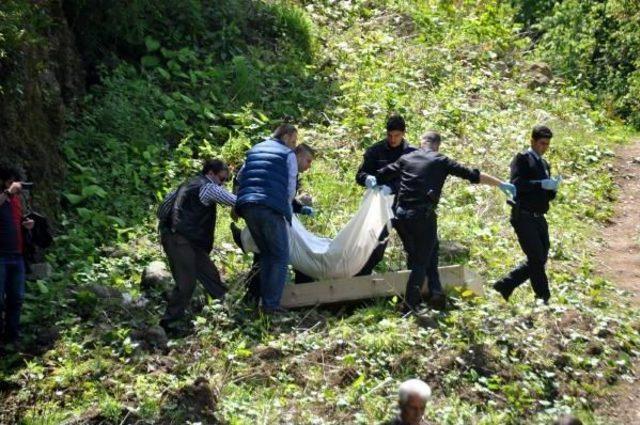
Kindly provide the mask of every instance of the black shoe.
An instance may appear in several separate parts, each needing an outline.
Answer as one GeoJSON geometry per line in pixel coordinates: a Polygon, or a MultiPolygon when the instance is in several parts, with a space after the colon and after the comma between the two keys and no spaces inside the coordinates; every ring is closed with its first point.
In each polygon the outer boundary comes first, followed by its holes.
{"type": "Polygon", "coordinates": [[[493,289],[500,293],[505,301],[508,301],[511,295],[513,290],[505,287],[504,281],[497,281],[492,287],[494,288],[493,289]]]}
{"type": "Polygon", "coordinates": [[[434,293],[429,296],[429,297],[427,301],[427,305],[432,308],[436,310],[442,311],[446,309],[447,305],[447,299],[445,295],[441,293],[434,293]]]}
{"type": "Polygon", "coordinates": [[[289,313],[289,310],[283,307],[279,306],[278,307],[270,308],[261,308],[261,312],[266,315],[274,315],[272,316],[279,315],[284,315],[289,313]]]}
{"type": "Polygon", "coordinates": [[[231,234],[232,232],[232,237],[237,246],[242,249],[242,250],[245,254],[246,252],[243,246],[241,236],[241,231],[239,227],[233,222],[231,222],[230,226],[231,234]]]}

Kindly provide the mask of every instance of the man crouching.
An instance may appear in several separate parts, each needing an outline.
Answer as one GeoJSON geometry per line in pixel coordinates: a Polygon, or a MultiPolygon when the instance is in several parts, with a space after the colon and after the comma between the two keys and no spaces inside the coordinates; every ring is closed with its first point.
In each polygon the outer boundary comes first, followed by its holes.
{"type": "Polygon", "coordinates": [[[166,311],[160,323],[164,329],[170,328],[171,324],[182,317],[195,289],[196,278],[200,281],[211,296],[220,299],[224,298],[226,290],[216,267],[209,256],[213,246],[218,204],[233,206],[237,198],[222,187],[229,175],[228,166],[220,160],[214,159],[205,162],[201,174],[186,182],[165,198],[158,211],[159,224],[162,246],[168,258],[170,267],[175,281],[175,286],[169,298],[166,311]]]}

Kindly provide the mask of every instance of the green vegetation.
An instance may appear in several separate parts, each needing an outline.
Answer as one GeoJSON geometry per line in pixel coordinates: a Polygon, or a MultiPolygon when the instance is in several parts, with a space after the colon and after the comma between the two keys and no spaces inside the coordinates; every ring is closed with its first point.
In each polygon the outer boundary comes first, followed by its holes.
{"type": "Polygon", "coordinates": [[[537,55],[552,64],[557,74],[580,87],[594,93],[598,105],[626,119],[637,128],[640,128],[640,46],[640,3],[626,0],[587,1],[571,0],[547,0],[534,2],[515,0],[513,2],[519,9],[519,18],[540,36],[537,45],[537,55]]]}
{"type": "MultiPolygon", "coordinates": [[[[212,421],[213,412],[199,411],[198,378],[205,378],[214,387],[215,415],[223,423],[378,423],[394,411],[396,384],[409,377],[423,377],[435,390],[426,415],[435,422],[497,424],[546,423],[560,412],[574,410],[589,424],[607,423],[592,412],[613,382],[630,379],[640,348],[640,323],[624,296],[592,272],[595,227],[611,216],[615,190],[609,168],[614,146],[628,139],[628,131],[588,104],[588,98],[562,77],[534,90],[527,87],[530,40],[522,36],[515,9],[500,1],[455,3],[417,0],[333,1],[244,1],[202,2],[191,0],[181,8],[166,10],[170,2],[132,2],[142,13],[124,15],[99,1],[67,2],[84,20],[86,28],[76,33],[100,74],[78,117],[73,120],[62,147],[70,170],[64,191],[63,231],[50,257],[57,271],[50,280],[29,283],[24,319],[26,328],[36,333],[31,345],[40,346],[45,332],[60,331],[52,347],[25,362],[16,355],[1,359],[4,407],[0,422],[35,424],[56,423],[77,414],[99,423],[212,421]],[[301,126],[301,137],[323,153],[302,183],[314,197],[319,216],[305,219],[312,231],[329,235],[341,227],[357,208],[362,191],[353,180],[363,149],[382,137],[385,116],[392,111],[403,112],[409,124],[408,139],[415,144],[421,132],[432,127],[443,131],[445,153],[505,178],[511,156],[526,145],[530,126],[543,120],[556,131],[549,162],[566,180],[548,218],[553,231],[550,270],[554,304],[548,308],[535,305],[529,288],[519,290],[508,305],[488,289],[486,297],[473,298],[453,293],[455,308],[424,323],[399,317],[391,299],[350,308],[301,311],[284,320],[271,321],[244,309],[239,300],[249,259],[232,246],[225,215],[219,221],[214,257],[232,291],[228,305],[195,300],[192,334],[157,349],[141,335],[148,324],[156,324],[164,307],[161,292],[146,294],[149,304],[139,303],[141,269],[153,259],[163,259],[155,232],[154,210],[164,193],[198,168],[199,159],[216,155],[238,165],[246,149],[286,116],[301,126]],[[115,288],[133,297],[132,303],[105,300],[90,289],[95,284],[115,288]],[[90,12],[101,4],[109,12],[104,29],[90,12]],[[166,34],[164,23],[176,14],[184,25],[166,34]]],[[[440,237],[459,240],[471,248],[470,264],[490,282],[521,260],[501,193],[451,180],[441,204],[440,237]]],[[[400,269],[404,261],[398,241],[394,239],[383,268],[400,269]]]]}

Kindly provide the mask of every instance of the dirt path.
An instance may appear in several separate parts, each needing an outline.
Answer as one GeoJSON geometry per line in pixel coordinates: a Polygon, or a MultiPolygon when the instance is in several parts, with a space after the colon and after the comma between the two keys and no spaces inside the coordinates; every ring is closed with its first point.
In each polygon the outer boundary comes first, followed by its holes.
{"type": "MultiPolygon", "coordinates": [[[[605,244],[599,255],[598,272],[612,281],[619,287],[631,293],[635,304],[640,310],[640,213],[639,209],[640,199],[640,140],[636,140],[632,145],[626,146],[618,150],[616,156],[616,165],[617,183],[620,189],[620,196],[615,209],[615,215],[611,223],[603,229],[602,234],[605,244]]],[[[613,423],[626,425],[640,424],[640,383],[636,382],[632,384],[625,383],[618,386],[610,398],[598,413],[604,417],[608,417],[613,423]]],[[[636,373],[640,373],[640,368],[636,367],[636,373]]]]}

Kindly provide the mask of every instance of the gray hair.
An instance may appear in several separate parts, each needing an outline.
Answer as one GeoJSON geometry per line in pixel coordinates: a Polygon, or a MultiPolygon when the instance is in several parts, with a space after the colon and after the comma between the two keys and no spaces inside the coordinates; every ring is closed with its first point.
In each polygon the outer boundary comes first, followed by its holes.
{"type": "Polygon", "coordinates": [[[286,135],[291,135],[289,134],[297,133],[297,129],[294,125],[286,123],[279,125],[274,132],[273,131],[272,137],[280,139],[281,138],[286,135]]]}
{"type": "Polygon", "coordinates": [[[409,379],[401,384],[399,388],[399,400],[401,405],[406,403],[410,395],[415,395],[419,396],[422,401],[426,402],[431,396],[431,390],[428,384],[419,379],[409,379]]]}
{"type": "Polygon", "coordinates": [[[428,131],[422,135],[421,140],[422,144],[428,143],[432,143],[439,144],[441,141],[441,135],[436,131],[431,130],[429,131],[428,131]]]}

